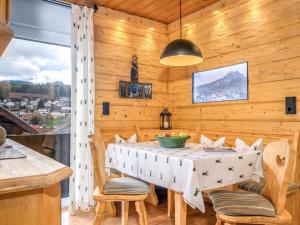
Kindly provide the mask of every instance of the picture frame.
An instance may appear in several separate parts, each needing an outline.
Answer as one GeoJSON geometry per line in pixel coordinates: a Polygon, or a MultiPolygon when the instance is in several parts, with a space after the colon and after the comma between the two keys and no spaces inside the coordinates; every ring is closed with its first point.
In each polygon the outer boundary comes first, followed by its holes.
{"type": "Polygon", "coordinates": [[[243,62],[241,63],[235,64],[203,71],[195,72],[192,75],[192,104],[214,102],[235,101],[248,100],[248,62],[243,62]]]}
{"type": "Polygon", "coordinates": [[[122,98],[144,99],[152,99],[152,83],[143,83],[133,82],[123,81],[119,81],[119,96],[122,98]]]}

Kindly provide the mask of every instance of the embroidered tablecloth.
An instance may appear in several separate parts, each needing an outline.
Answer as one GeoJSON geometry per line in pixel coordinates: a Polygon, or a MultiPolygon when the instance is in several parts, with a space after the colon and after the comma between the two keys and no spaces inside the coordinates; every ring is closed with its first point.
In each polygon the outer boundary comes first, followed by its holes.
{"type": "Polygon", "coordinates": [[[233,184],[251,178],[256,169],[256,164],[261,158],[261,152],[254,150],[245,150],[241,152],[210,152],[204,151],[203,146],[196,144],[187,144],[185,148],[169,149],[161,148],[157,142],[140,142],[132,144],[109,144],[106,153],[106,167],[116,169],[126,174],[154,184],[160,186],[182,193],[185,201],[193,207],[196,207],[203,212],[205,211],[204,201],[202,195],[202,191],[216,188],[227,185],[233,184]]]}

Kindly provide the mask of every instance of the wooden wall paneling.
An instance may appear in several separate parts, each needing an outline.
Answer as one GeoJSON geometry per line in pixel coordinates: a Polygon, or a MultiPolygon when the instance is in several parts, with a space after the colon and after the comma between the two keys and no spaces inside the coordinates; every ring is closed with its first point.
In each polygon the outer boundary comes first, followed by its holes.
{"type": "MultiPolygon", "coordinates": [[[[252,74],[250,78],[252,83],[256,84],[257,83],[264,83],[274,81],[286,80],[297,79],[299,72],[300,68],[298,67],[297,63],[300,59],[300,57],[295,57],[289,58],[278,61],[273,61],[266,63],[254,65],[252,64],[248,72],[252,74]]],[[[191,78],[191,74],[194,72],[205,70],[210,68],[202,69],[194,67],[182,68],[171,68],[169,69],[171,76],[169,76],[169,83],[173,82],[180,82],[179,79],[191,78]]]]}
{"type": "MultiPolygon", "coordinates": [[[[227,104],[205,104],[196,105],[192,107],[177,107],[173,113],[175,120],[183,120],[187,118],[190,120],[199,120],[197,119],[206,120],[234,120],[257,121],[265,121],[300,122],[300,114],[290,115],[285,115],[285,106],[284,102],[264,102],[250,103],[244,102],[246,103],[238,103],[229,105],[227,104]]],[[[298,103],[297,107],[297,111],[300,110],[300,107],[298,103]]]]}
{"type": "MultiPolygon", "coordinates": [[[[196,11],[196,12],[183,17],[183,20],[184,24],[194,25],[205,19],[208,19],[215,16],[215,14],[218,14],[223,13],[236,8],[240,6],[240,5],[248,2],[248,0],[238,0],[240,1],[232,0],[221,0],[213,4],[212,4],[203,9],[196,11]]],[[[170,34],[177,31],[178,33],[180,25],[179,20],[177,20],[167,25],[169,26],[168,27],[168,33],[170,34]]],[[[235,14],[231,15],[234,16],[235,14]]]]}
{"type": "MultiPolygon", "coordinates": [[[[286,96],[295,96],[300,97],[300,93],[298,91],[300,87],[300,81],[299,77],[294,79],[259,83],[255,84],[249,81],[249,88],[248,95],[249,93],[249,98],[248,102],[261,102],[284,101],[286,96]],[[273,94],[276,93],[276,95],[273,94]]],[[[172,86],[176,82],[170,82],[169,86],[170,100],[170,104],[176,104],[179,106],[186,106],[192,104],[192,93],[191,89],[192,83],[192,78],[186,78],[188,79],[181,80],[177,83],[182,82],[183,85],[178,86],[176,85],[172,86]],[[187,88],[188,85],[191,88],[187,88]]]]}
{"type": "Polygon", "coordinates": [[[132,127],[136,124],[154,128],[159,126],[159,116],[155,116],[164,105],[169,105],[174,114],[174,125],[182,128],[187,127],[193,129],[198,123],[204,128],[210,127],[223,130],[237,130],[242,129],[256,131],[289,131],[299,127],[299,115],[284,115],[284,97],[288,95],[299,96],[298,67],[296,62],[299,58],[299,20],[298,13],[300,9],[298,0],[293,0],[289,2],[282,2],[270,0],[252,1],[241,0],[237,1],[224,0],[217,3],[184,18],[184,23],[190,23],[184,29],[185,36],[200,44],[206,59],[201,65],[182,68],[170,68],[162,67],[158,62],[160,54],[167,41],[178,37],[178,20],[168,26],[108,9],[101,10],[95,15],[96,93],[96,118],[102,127],[120,127],[127,126],[132,127]],[[191,72],[204,70],[243,61],[249,61],[249,100],[243,101],[192,105],[191,86],[191,72]],[[140,54],[140,81],[153,83],[153,100],[120,99],[118,95],[118,80],[129,78],[131,53],[140,54]],[[101,105],[102,101],[110,101],[112,113],[109,117],[101,116],[101,105]],[[147,40],[148,36],[152,36],[153,40],[147,40]],[[255,126],[251,126],[252,121],[256,121],[255,126]]]}
{"type": "MultiPolygon", "coordinates": [[[[272,5],[273,0],[247,1],[241,0],[232,2],[227,0],[228,4],[226,8],[218,7],[216,4],[212,6],[217,6],[207,15],[202,17],[201,13],[196,13],[183,18],[184,23],[183,30],[184,34],[192,36],[200,32],[199,40],[201,37],[204,41],[209,42],[222,39],[227,36],[237,33],[248,31],[253,32],[252,28],[256,25],[260,25],[256,29],[263,32],[262,28],[266,28],[265,24],[277,20],[279,22],[283,19],[291,16],[297,12],[298,5],[294,8],[292,8],[287,5],[282,4],[276,5],[272,5]],[[272,13],[269,12],[271,7],[272,13]]],[[[176,38],[179,34],[179,22],[177,21],[168,26],[169,36],[172,39],[176,38]]],[[[289,3],[297,5],[297,0],[293,0],[289,3]]],[[[281,23],[291,23],[294,21],[283,21],[281,23]]],[[[268,27],[272,29],[272,25],[268,27]]]]}
{"type": "Polygon", "coordinates": [[[148,128],[159,128],[159,115],[168,100],[168,68],[159,64],[159,59],[161,51],[168,42],[167,26],[157,22],[130,15],[124,13],[101,7],[94,18],[95,42],[96,88],[96,105],[95,116],[96,124],[100,126],[106,139],[112,139],[115,135],[108,131],[111,129],[115,133],[119,133],[122,135],[129,135],[128,130],[134,129],[135,125],[148,128]],[[139,64],[139,82],[148,83],[152,83],[152,99],[127,99],[119,97],[119,80],[130,80],[131,60],[132,54],[137,54],[139,64]],[[102,116],[102,101],[110,102],[110,116],[102,116]],[[104,132],[108,132],[106,137],[104,132]]]}
{"type": "Polygon", "coordinates": [[[146,127],[150,129],[157,129],[159,126],[160,122],[159,120],[155,121],[143,120],[138,121],[136,120],[115,120],[111,121],[101,120],[96,120],[95,122],[95,126],[98,126],[103,129],[108,128],[116,128],[115,131],[120,131],[119,134],[123,135],[124,129],[122,128],[125,128],[131,130],[132,128],[132,131],[137,124],[141,126],[142,127],[146,127]]]}
{"type": "MultiPolygon", "coordinates": [[[[131,63],[130,60],[127,62],[122,61],[118,60],[101,58],[96,57],[95,59],[97,63],[96,64],[95,66],[96,74],[99,73],[104,75],[108,75],[112,77],[115,76],[122,76],[127,77],[127,80],[130,80],[130,76],[128,77],[128,73],[130,75],[131,63]]],[[[151,66],[140,64],[139,65],[139,79],[145,80],[149,80],[154,81],[152,80],[164,81],[167,85],[168,83],[168,71],[166,68],[151,66]]],[[[96,79],[102,79],[100,78],[96,76],[96,79]]],[[[166,90],[162,90],[160,91],[165,91],[166,93],[166,90]]],[[[130,58],[131,60],[131,55],[130,58]]]]}
{"type": "MultiPolygon", "coordinates": [[[[299,68],[297,62],[300,56],[298,49],[300,41],[299,31],[300,25],[299,20],[300,0],[284,1],[263,0],[259,1],[252,0],[248,1],[239,0],[235,1],[225,0],[208,7],[210,10],[201,10],[184,18],[184,23],[190,24],[184,27],[184,36],[198,43],[204,55],[204,62],[196,66],[169,69],[169,105],[172,112],[174,121],[173,125],[178,128],[188,127],[192,128],[198,125],[203,129],[208,129],[234,131],[259,131],[266,132],[271,131],[275,132],[296,130],[300,128],[299,114],[293,115],[285,115],[285,96],[295,96],[300,97],[300,76],[298,72],[299,68]],[[238,63],[248,60],[249,70],[249,100],[240,101],[213,103],[192,104],[192,72],[201,71],[238,63]]],[[[170,40],[177,38],[179,33],[178,26],[178,20],[168,26],[170,40]]]]}
{"type": "Polygon", "coordinates": [[[168,99],[168,95],[166,94],[153,94],[152,99],[142,100],[144,99],[132,99],[120,98],[119,95],[119,91],[101,90],[97,89],[99,90],[96,90],[96,105],[100,105],[104,101],[108,101],[112,104],[115,105],[136,106],[143,106],[147,107],[158,106],[163,107],[165,103],[166,103],[168,99]]]}
{"type": "Polygon", "coordinates": [[[143,66],[151,66],[158,69],[163,69],[167,70],[167,68],[163,67],[162,66],[157,60],[160,56],[161,51],[149,51],[141,50],[138,48],[128,47],[126,46],[116,45],[109,43],[105,43],[102,39],[100,43],[100,41],[96,41],[95,50],[95,57],[101,58],[104,59],[117,60],[121,62],[128,62],[131,57],[133,51],[135,53],[139,56],[139,64],[143,66]],[[114,54],[117,52],[122,52],[122,54],[120,55],[114,54]]]}
{"type": "Polygon", "coordinates": [[[117,46],[121,46],[130,47],[134,49],[142,49],[146,51],[151,51],[163,49],[165,45],[164,44],[164,39],[167,43],[167,40],[169,39],[160,37],[161,38],[156,38],[152,31],[148,29],[148,33],[149,32],[147,36],[143,36],[127,33],[126,32],[124,28],[122,30],[122,24],[120,24],[120,28],[114,30],[105,28],[103,27],[95,26],[95,41],[103,42],[111,44],[117,46]]]}
{"type": "Polygon", "coordinates": [[[185,129],[183,128],[192,129],[196,126],[200,126],[200,129],[226,131],[233,131],[238,132],[238,131],[261,132],[290,132],[299,129],[300,125],[300,122],[296,122],[264,121],[238,120],[238,118],[235,120],[187,120],[189,119],[181,120],[175,120],[172,125],[178,129],[185,129]]]}
{"type": "Polygon", "coordinates": [[[100,7],[100,9],[95,15],[94,26],[98,26],[110,29],[124,30],[127,33],[136,34],[142,36],[148,34],[149,30],[157,36],[161,34],[168,35],[168,29],[167,25],[157,22],[151,20],[147,20],[143,18],[136,16],[116,11],[106,8],[100,7]]]}
{"type": "Polygon", "coordinates": [[[96,120],[112,121],[119,120],[125,120],[140,121],[138,120],[147,121],[153,121],[157,122],[160,118],[156,115],[159,115],[161,111],[161,107],[152,107],[134,106],[130,106],[130,107],[126,106],[122,106],[118,105],[119,106],[111,106],[110,109],[110,116],[102,116],[102,109],[101,107],[97,107],[96,112],[96,120]],[[100,111],[97,110],[100,109],[100,111]]]}

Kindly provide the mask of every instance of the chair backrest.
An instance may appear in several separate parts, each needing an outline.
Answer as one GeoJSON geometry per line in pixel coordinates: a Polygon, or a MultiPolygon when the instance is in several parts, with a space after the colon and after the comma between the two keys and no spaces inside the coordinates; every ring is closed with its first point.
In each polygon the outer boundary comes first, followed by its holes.
{"type": "Polygon", "coordinates": [[[263,155],[264,168],[266,181],[263,193],[263,195],[271,201],[276,209],[278,215],[283,211],[285,204],[286,195],[288,186],[288,183],[293,177],[295,165],[296,155],[294,148],[289,146],[288,140],[279,140],[281,141],[272,142],[267,145],[264,150],[263,155]]]}
{"type": "Polygon", "coordinates": [[[115,135],[117,134],[121,136],[123,138],[128,139],[131,135],[135,133],[137,134],[137,138],[139,142],[144,141],[143,136],[143,130],[137,125],[132,128],[101,128],[101,132],[104,144],[105,144],[106,148],[108,144],[115,143],[115,135]]]}
{"type": "Polygon", "coordinates": [[[140,127],[141,126],[136,125],[135,127],[136,131],[137,139],[138,142],[143,142],[144,141],[144,137],[143,132],[140,127]]]}
{"type": "Polygon", "coordinates": [[[271,142],[277,141],[283,139],[288,139],[290,144],[291,145],[295,145],[294,144],[299,141],[295,141],[295,136],[297,136],[299,132],[300,131],[282,132],[283,133],[275,132],[250,132],[242,131],[244,132],[232,131],[227,131],[209,130],[201,129],[197,126],[196,129],[197,142],[201,141],[200,140],[201,135],[204,135],[213,140],[216,140],[221,137],[226,137],[225,144],[227,146],[234,146],[236,138],[238,137],[245,141],[246,143],[250,145],[255,141],[260,138],[263,138],[263,141],[265,145],[271,142]]]}
{"type": "Polygon", "coordinates": [[[99,127],[95,127],[95,132],[94,134],[90,136],[90,149],[92,154],[93,164],[94,179],[98,188],[100,193],[103,193],[103,189],[106,182],[107,181],[105,169],[105,151],[106,147],[102,137],[101,131],[99,127]]]}
{"type": "MultiPolygon", "coordinates": [[[[105,156],[106,148],[108,143],[106,144],[102,135],[101,128],[97,126],[95,126],[95,132],[94,134],[90,136],[90,148],[92,155],[93,161],[93,165],[94,179],[98,188],[101,194],[102,192],[103,194],[103,188],[107,180],[107,178],[105,170],[105,156]]],[[[143,141],[142,137],[143,138],[141,129],[137,125],[136,128],[136,132],[138,139],[138,141],[143,141]]]]}

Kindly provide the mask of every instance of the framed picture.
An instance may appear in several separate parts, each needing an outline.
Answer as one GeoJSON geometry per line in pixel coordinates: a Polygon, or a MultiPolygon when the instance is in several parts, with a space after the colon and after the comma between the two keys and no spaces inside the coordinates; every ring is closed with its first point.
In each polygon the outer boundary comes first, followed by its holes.
{"type": "Polygon", "coordinates": [[[218,102],[223,101],[248,100],[248,62],[232,65],[206,71],[197,72],[193,73],[192,82],[192,99],[193,103],[197,103],[218,102]]]}
{"type": "Polygon", "coordinates": [[[125,98],[145,99],[151,99],[152,97],[152,84],[150,83],[141,83],[124,81],[120,81],[119,84],[119,93],[120,97],[125,98]]]}

